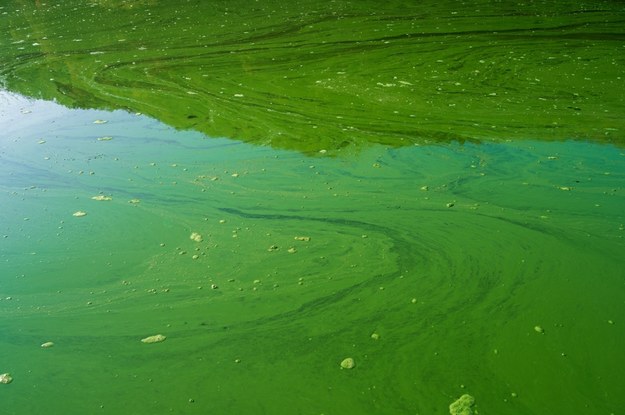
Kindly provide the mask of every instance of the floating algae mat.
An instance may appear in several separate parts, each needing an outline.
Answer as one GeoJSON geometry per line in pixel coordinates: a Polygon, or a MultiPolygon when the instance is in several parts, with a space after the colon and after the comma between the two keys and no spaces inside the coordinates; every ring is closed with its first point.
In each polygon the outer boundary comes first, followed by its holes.
{"type": "MultiPolygon", "coordinates": [[[[0,29],[5,35],[0,40],[0,83],[23,95],[54,100],[71,107],[109,109],[124,108],[149,115],[175,127],[201,131],[212,137],[224,137],[308,152],[358,146],[371,142],[399,146],[417,142],[512,138],[549,140],[578,138],[606,142],[621,141],[625,123],[625,38],[623,2],[614,1],[511,2],[435,0],[346,1],[223,0],[170,2],[153,0],[66,0],[57,4],[5,0],[0,7],[0,29]]],[[[95,138],[102,140],[116,139],[112,134],[100,133],[95,138]]]]}
{"type": "Polygon", "coordinates": [[[3,414],[124,414],[450,414],[618,414],[625,405],[625,290],[625,150],[623,146],[623,9],[617,2],[558,2],[546,11],[535,5],[441,2],[299,2],[295,5],[270,2],[101,1],[48,4],[7,1],[0,6],[0,77],[4,89],[0,91],[0,396],[3,414]]]}

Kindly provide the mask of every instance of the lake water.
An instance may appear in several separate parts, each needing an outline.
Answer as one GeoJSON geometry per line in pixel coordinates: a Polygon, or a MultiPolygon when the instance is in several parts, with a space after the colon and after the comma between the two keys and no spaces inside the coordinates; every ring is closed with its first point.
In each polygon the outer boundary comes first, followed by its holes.
{"type": "Polygon", "coordinates": [[[14,381],[0,385],[0,414],[450,414],[449,405],[466,393],[476,399],[468,414],[623,414],[625,403],[625,68],[625,5],[615,1],[541,3],[428,1],[300,1],[295,4],[273,1],[65,1],[59,4],[6,0],[0,8],[0,374],[9,372],[14,381]],[[159,333],[167,339],[153,344],[140,341],[159,333]],[[353,358],[354,368],[340,367],[345,358],[353,358]]]}

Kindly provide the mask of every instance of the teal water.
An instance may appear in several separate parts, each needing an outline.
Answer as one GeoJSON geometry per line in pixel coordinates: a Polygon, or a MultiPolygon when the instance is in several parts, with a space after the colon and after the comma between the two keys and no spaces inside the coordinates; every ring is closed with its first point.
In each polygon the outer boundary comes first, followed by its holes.
{"type": "Polygon", "coordinates": [[[486,3],[363,3],[306,1],[290,6],[269,2],[188,2],[176,6],[155,1],[99,1],[86,5],[71,1],[56,5],[11,1],[0,7],[0,26],[9,35],[0,39],[0,339],[0,373],[10,373],[14,381],[0,385],[0,413],[21,414],[449,414],[449,405],[465,393],[475,397],[474,414],[621,414],[625,402],[625,319],[625,152],[623,148],[622,6],[615,2],[538,4],[486,3]],[[140,340],[160,333],[167,339],[148,345],[140,340]],[[340,368],[344,358],[354,358],[355,368],[340,368]]]}

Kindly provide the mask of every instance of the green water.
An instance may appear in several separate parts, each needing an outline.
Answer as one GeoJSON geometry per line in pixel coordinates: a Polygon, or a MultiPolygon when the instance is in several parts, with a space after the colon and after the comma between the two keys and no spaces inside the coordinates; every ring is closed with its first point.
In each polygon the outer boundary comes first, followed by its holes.
{"type": "Polygon", "coordinates": [[[178,128],[191,128],[216,136],[311,152],[357,146],[371,142],[397,146],[416,142],[514,138],[567,139],[576,138],[621,143],[625,120],[625,73],[625,8],[620,1],[573,1],[539,2],[427,0],[419,1],[336,0],[332,1],[225,0],[168,2],[155,0],[131,0],[64,1],[60,4],[13,0],[6,0],[0,9],[1,57],[0,77],[9,88],[30,96],[56,100],[68,106],[114,109],[122,107],[148,114],[178,128]]]}
{"type": "Polygon", "coordinates": [[[11,373],[14,382],[0,385],[0,413],[13,414],[449,414],[449,405],[466,392],[474,396],[480,414],[621,414],[625,405],[625,153],[623,149],[625,12],[619,2],[574,3],[406,2],[212,2],[99,1],[87,4],[10,1],[0,4],[0,75],[4,88],[0,93],[0,373],[11,373]],[[139,340],[158,333],[168,337],[163,343],[145,344],[139,340]],[[356,367],[342,370],[339,363],[350,356],[356,367]]]}

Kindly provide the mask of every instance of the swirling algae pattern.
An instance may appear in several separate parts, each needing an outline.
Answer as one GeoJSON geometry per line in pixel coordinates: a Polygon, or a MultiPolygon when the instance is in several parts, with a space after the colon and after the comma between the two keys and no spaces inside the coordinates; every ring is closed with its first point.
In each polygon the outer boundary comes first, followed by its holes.
{"type": "Polygon", "coordinates": [[[102,0],[89,2],[8,1],[1,4],[0,72],[6,92],[0,94],[0,373],[10,372],[14,380],[0,389],[3,412],[19,414],[48,413],[400,414],[407,413],[444,414],[458,397],[470,392],[480,413],[549,414],[615,413],[624,406],[623,255],[623,116],[623,6],[617,2],[389,2],[145,1],[102,0]],[[151,345],[140,341],[158,333],[168,340],[151,345]],[[340,362],[354,358],[354,368],[342,371],[340,362]],[[55,346],[44,351],[40,345],[51,340],[55,346]]]}
{"type": "Polygon", "coordinates": [[[1,261],[0,298],[0,371],[11,373],[15,381],[1,391],[7,413],[134,413],[175,412],[267,414],[318,413],[447,413],[448,405],[467,392],[474,396],[480,412],[519,414],[609,412],[623,405],[623,296],[623,155],[612,147],[585,143],[518,142],[503,144],[460,144],[364,149],[355,157],[308,157],[302,154],[175,131],[149,119],[122,112],[72,111],[51,103],[39,104],[8,96],[1,101],[15,108],[14,122],[4,130],[13,139],[0,142],[1,261]],[[160,333],[168,340],[146,345],[140,340],[160,333]],[[355,368],[341,371],[341,361],[354,358],[355,368]],[[56,345],[44,353],[39,345],[50,340],[56,345]],[[89,213],[82,218],[71,217],[79,209],[89,213]],[[27,393],[36,388],[37,400],[27,393]],[[115,138],[98,142],[101,135],[115,138]]]}

